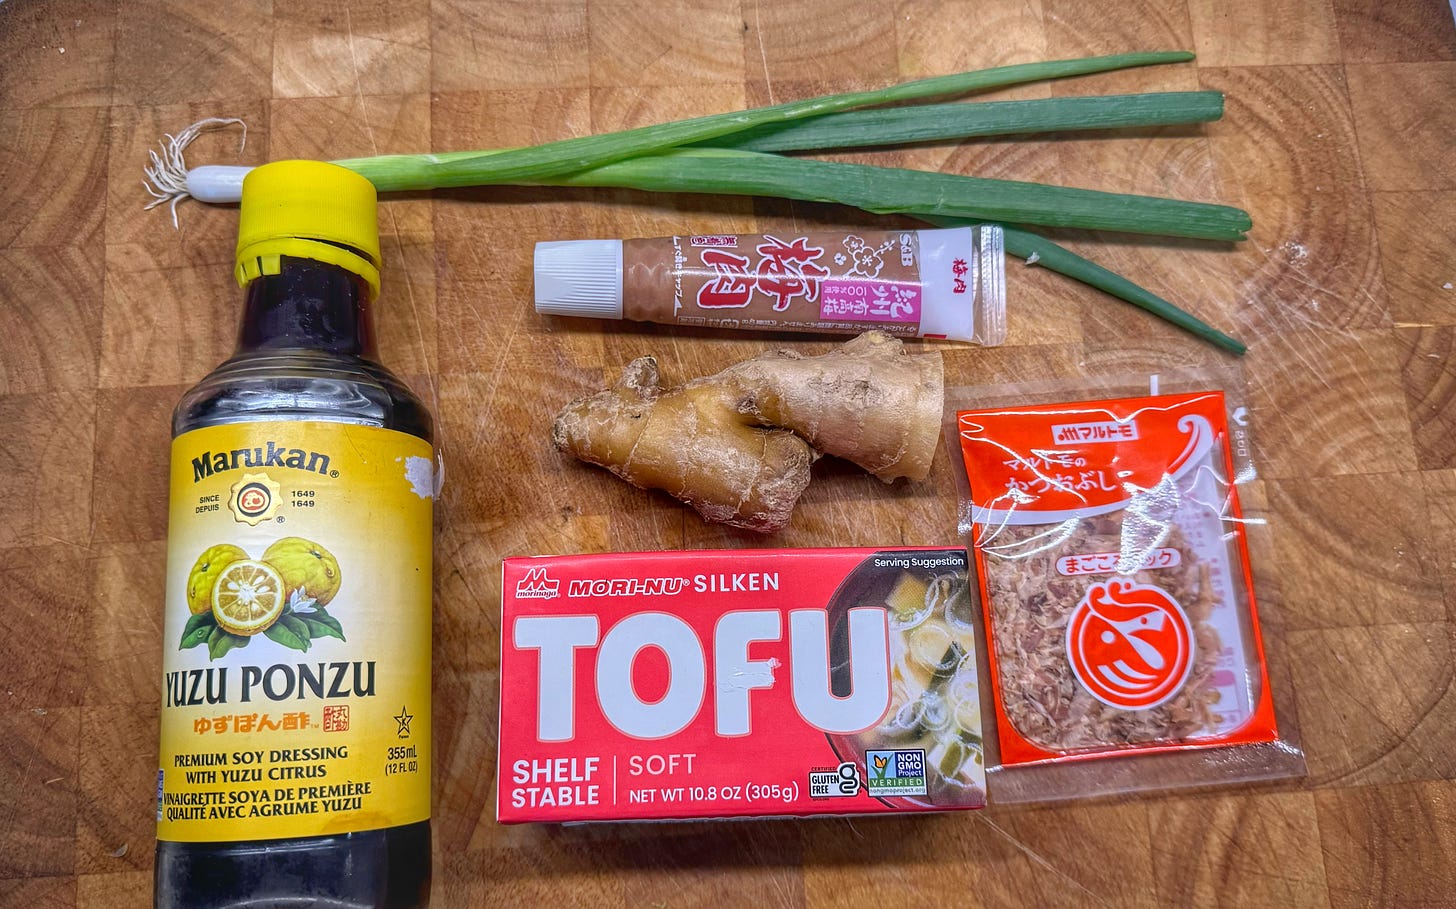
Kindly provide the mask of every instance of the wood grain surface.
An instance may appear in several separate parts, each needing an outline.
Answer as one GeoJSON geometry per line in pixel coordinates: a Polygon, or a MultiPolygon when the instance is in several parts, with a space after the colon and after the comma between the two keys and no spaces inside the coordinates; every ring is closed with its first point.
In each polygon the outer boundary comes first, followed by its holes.
{"type": "Polygon", "coordinates": [[[705,525],[683,507],[558,456],[546,439],[550,417],[565,400],[602,385],[632,356],[655,353],[669,378],[703,374],[777,344],[817,353],[827,342],[542,318],[531,311],[531,249],[536,240],[869,223],[867,216],[821,205],[607,191],[478,190],[387,200],[381,210],[387,285],[378,312],[384,355],[438,413],[448,478],[437,512],[435,904],[674,907],[907,905],[1332,907],[1456,905],[1456,238],[1456,32],[1446,0],[904,0],[882,3],[679,0],[251,0],[217,4],[183,0],[6,0],[0,21],[0,906],[145,906],[150,901],[169,411],[183,390],[229,353],[241,298],[230,273],[237,210],[183,204],[178,232],[164,211],[142,212],[141,165],[160,136],[207,115],[243,117],[249,131],[208,133],[190,151],[193,162],[236,163],[524,144],[993,64],[1145,49],[1194,48],[1198,63],[1028,86],[1005,98],[1206,87],[1228,93],[1227,117],[1206,126],[930,147],[853,159],[1231,202],[1254,213],[1252,239],[1238,247],[1068,234],[1067,242],[1249,341],[1248,357],[1236,362],[1138,311],[1036,268],[1010,265],[1011,339],[996,351],[945,346],[950,383],[962,385],[1236,365],[1252,401],[1260,476],[1249,497],[1268,520],[1257,566],[1270,657],[1308,756],[1309,778],[1272,786],[906,819],[584,828],[500,827],[493,820],[500,559],[511,555],[656,548],[954,543],[955,486],[943,456],[928,482],[889,487],[841,464],[823,463],[791,526],[771,542],[705,525]]]}

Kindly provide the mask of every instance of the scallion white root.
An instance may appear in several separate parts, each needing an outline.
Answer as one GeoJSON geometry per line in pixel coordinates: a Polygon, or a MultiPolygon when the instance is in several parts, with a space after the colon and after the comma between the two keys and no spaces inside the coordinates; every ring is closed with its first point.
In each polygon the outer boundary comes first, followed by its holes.
{"type": "Polygon", "coordinates": [[[203,132],[231,125],[241,126],[242,132],[239,148],[240,153],[246,148],[247,124],[239,118],[210,117],[196,122],[175,134],[166,134],[160,145],[160,151],[154,150],[149,152],[150,163],[143,168],[147,178],[142,185],[154,199],[144,207],[148,210],[169,203],[174,228],[179,227],[176,209],[178,202],[190,197],[211,202],[240,202],[241,178],[238,179],[238,194],[233,197],[210,198],[207,189],[213,182],[209,179],[200,179],[200,192],[194,191],[184,156],[186,148],[203,132]]]}

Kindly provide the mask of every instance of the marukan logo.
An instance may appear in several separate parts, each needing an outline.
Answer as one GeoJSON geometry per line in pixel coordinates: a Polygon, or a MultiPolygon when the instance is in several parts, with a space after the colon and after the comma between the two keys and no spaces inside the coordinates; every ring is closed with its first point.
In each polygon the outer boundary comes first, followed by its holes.
{"type": "Polygon", "coordinates": [[[1157,587],[1137,584],[1127,579],[1114,579],[1091,586],[1073,611],[1068,622],[1066,644],[1068,658],[1078,682],[1099,701],[1122,710],[1143,710],[1158,706],[1176,694],[1187,679],[1193,664],[1193,641],[1190,621],[1181,606],[1166,592],[1157,587]]]}
{"type": "Polygon", "coordinates": [[[255,526],[265,521],[282,520],[278,513],[282,500],[280,484],[274,481],[265,473],[252,474],[244,473],[240,479],[231,487],[228,506],[237,522],[255,526]]]}

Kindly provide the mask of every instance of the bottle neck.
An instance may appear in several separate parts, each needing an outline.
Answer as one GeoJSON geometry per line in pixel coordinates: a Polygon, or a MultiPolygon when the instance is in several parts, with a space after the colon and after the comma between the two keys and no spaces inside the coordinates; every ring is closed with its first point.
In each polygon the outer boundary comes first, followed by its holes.
{"type": "Polygon", "coordinates": [[[340,267],[312,260],[284,256],[279,274],[262,276],[247,284],[244,311],[236,349],[238,354],[281,349],[301,349],[353,355],[376,360],[375,336],[369,305],[369,287],[363,279],[340,267]]]}

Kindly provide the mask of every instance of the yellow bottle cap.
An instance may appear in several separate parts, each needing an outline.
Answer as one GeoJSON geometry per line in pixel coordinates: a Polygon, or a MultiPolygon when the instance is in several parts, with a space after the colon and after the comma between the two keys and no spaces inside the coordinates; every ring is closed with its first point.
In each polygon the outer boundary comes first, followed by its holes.
{"type": "Polygon", "coordinates": [[[239,286],[265,275],[280,274],[282,256],[311,259],[339,266],[363,278],[370,288],[372,299],[379,294],[381,261],[377,222],[377,196],[374,186],[364,177],[341,166],[315,161],[295,160],[269,163],[254,169],[244,177],[235,273],[239,286]]]}

